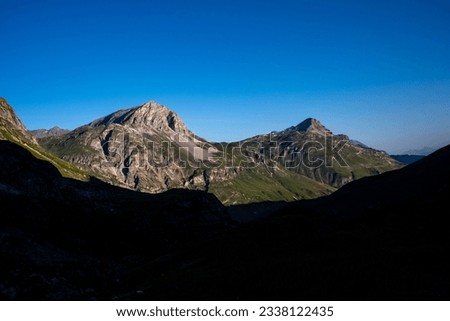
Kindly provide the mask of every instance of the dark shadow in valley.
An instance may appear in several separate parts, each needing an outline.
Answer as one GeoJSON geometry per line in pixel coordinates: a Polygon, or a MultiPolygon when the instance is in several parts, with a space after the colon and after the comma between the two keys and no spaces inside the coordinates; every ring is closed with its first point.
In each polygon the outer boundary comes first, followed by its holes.
{"type": "Polygon", "coordinates": [[[92,177],[88,183],[61,177],[57,169],[48,162],[36,159],[30,152],[10,142],[0,140],[0,259],[2,263],[0,270],[0,298],[5,299],[76,299],[97,298],[100,292],[105,293],[126,274],[128,270],[141,262],[169,254],[173,250],[191,243],[203,242],[212,236],[229,229],[232,225],[225,208],[213,195],[201,191],[175,190],[155,195],[136,192],[112,186],[92,177]]]}
{"type": "Polygon", "coordinates": [[[450,145],[419,161],[402,169],[359,180],[348,184],[330,196],[308,201],[264,203],[225,207],[211,194],[199,191],[175,190],[156,195],[139,193],[112,186],[95,179],[86,183],[62,178],[55,168],[14,144],[0,141],[0,261],[0,298],[5,299],[105,299],[144,300],[367,300],[450,300],[450,264],[447,259],[450,248],[448,209],[450,174],[450,145]]]}

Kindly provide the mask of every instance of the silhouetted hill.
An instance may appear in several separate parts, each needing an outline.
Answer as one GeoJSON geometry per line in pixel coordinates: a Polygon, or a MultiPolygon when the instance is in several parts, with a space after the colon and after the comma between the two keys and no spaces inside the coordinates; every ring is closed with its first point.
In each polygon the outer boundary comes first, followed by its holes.
{"type": "Polygon", "coordinates": [[[361,179],[345,186],[328,197],[322,199],[316,202],[336,212],[340,212],[348,214],[350,212],[357,212],[368,209],[373,210],[382,209],[390,206],[402,204],[407,207],[409,202],[426,201],[435,197],[442,191],[448,190],[448,185],[450,181],[450,146],[449,145],[416,162],[398,170],[385,173],[374,177],[361,179]]]}
{"type": "Polygon", "coordinates": [[[181,246],[207,240],[212,236],[229,228],[231,221],[222,205],[213,195],[198,191],[174,190],[158,195],[143,194],[115,187],[94,179],[87,183],[65,178],[49,163],[35,158],[31,153],[17,145],[6,141],[0,141],[0,246],[0,299],[59,299],[94,298],[118,282],[124,272],[133,269],[138,263],[164,256],[181,246]]]}
{"type": "Polygon", "coordinates": [[[145,292],[143,298],[148,299],[261,300],[448,300],[450,296],[450,264],[447,258],[450,247],[448,208],[450,173],[450,145],[424,159],[403,169],[352,182],[330,196],[321,199],[294,203],[275,203],[242,206],[233,209],[238,213],[242,209],[257,217],[259,210],[265,218],[248,223],[198,248],[188,248],[182,253],[166,261],[148,265],[142,269],[138,269],[128,283],[130,287],[119,297],[131,299],[138,297],[128,289],[138,287],[145,292]],[[165,271],[164,279],[150,276],[161,270],[165,271]],[[272,206],[272,216],[265,213],[272,206]],[[146,286],[142,286],[142,279],[146,279],[146,286]],[[176,293],[170,291],[176,287],[176,293]]]}
{"type": "Polygon", "coordinates": [[[3,263],[0,268],[0,296],[4,299],[144,299],[159,300],[190,299],[212,300],[225,299],[280,300],[443,299],[450,299],[450,264],[446,258],[450,248],[447,216],[450,175],[450,146],[442,149],[414,164],[401,169],[350,183],[334,194],[314,201],[249,205],[233,208],[234,215],[246,214],[253,221],[239,226],[231,222],[225,208],[211,195],[198,191],[174,190],[158,195],[142,194],[108,185],[96,179],[86,183],[64,178],[48,163],[37,159],[20,147],[8,142],[0,142],[0,200],[2,207],[0,218],[0,256],[3,263]]]}

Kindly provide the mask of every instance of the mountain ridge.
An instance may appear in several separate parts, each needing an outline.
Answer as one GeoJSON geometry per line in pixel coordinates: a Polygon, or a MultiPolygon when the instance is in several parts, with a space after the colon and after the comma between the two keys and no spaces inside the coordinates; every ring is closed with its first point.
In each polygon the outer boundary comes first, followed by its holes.
{"type": "Polygon", "coordinates": [[[136,107],[122,109],[88,123],[62,135],[39,138],[39,144],[47,151],[111,184],[143,192],[158,193],[174,188],[208,190],[218,195],[221,201],[227,204],[246,203],[268,200],[295,200],[323,196],[353,180],[369,175],[377,174],[401,166],[382,151],[365,149],[349,143],[346,135],[335,135],[314,118],[308,118],[296,125],[278,133],[261,135],[239,142],[232,142],[225,145],[207,141],[195,135],[174,111],[154,101],[150,101],[136,107]],[[341,159],[340,148],[349,164],[341,159]]]}
{"type": "Polygon", "coordinates": [[[334,134],[314,118],[307,118],[305,121],[281,131],[258,135],[243,141],[243,143],[250,143],[255,142],[265,151],[258,154],[258,158],[266,161],[276,158],[278,163],[289,166],[290,170],[336,188],[340,188],[349,182],[362,177],[374,175],[403,166],[399,162],[391,158],[386,152],[362,146],[349,139],[348,135],[340,134],[334,134]]]}
{"type": "Polygon", "coordinates": [[[49,129],[41,129],[29,130],[30,133],[36,138],[42,138],[56,136],[60,136],[70,132],[70,130],[59,128],[61,127],[55,126],[49,129]]]}
{"type": "Polygon", "coordinates": [[[334,135],[315,118],[307,118],[296,125],[274,134],[259,135],[243,141],[227,143],[225,147],[222,143],[208,142],[192,133],[174,111],[152,100],[137,107],[122,109],[78,128],[66,135],[41,139],[40,143],[51,152],[66,160],[92,169],[104,177],[109,177],[111,183],[121,186],[148,192],[159,192],[172,188],[208,189],[220,196],[221,201],[229,204],[261,200],[258,192],[264,185],[265,192],[272,190],[267,197],[272,200],[293,200],[321,196],[329,193],[350,181],[365,176],[375,174],[401,166],[382,151],[365,149],[348,143],[348,137],[344,135],[334,135]],[[324,164],[315,167],[305,164],[305,153],[310,151],[303,144],[313,142],[319,151],[316,156],[325,160],[326,155],[321,150],[329,147],[330,138],[338,143],[345,141],[348,146],[343,149],[349,156],[350,164],[324,164]],[[156,159],[165,166],[151,165],[156,159]],[[288,162],[295,164],[293,168],[287,167],[288,162]],[[277,159],[273,159],[274,147],[277,159]]]}

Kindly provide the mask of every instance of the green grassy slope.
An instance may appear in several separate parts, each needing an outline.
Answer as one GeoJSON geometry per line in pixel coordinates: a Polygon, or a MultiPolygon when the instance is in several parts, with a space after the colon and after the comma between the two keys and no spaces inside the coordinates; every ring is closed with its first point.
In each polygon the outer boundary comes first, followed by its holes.
{"type": "Polygon", "coordinates": [[[342,176],[351,176],[356,179],[381,173],[402,167],[402,165],[393,159],[390,161],[386,155],[379,151],[369,149],[365,149],[363,154],[353,146],[348,146],[342,150],[342,156],[348,166],[341,166],[337,163],[333,163],[333,169],[342,176]]]}
{"type": "Polygon", "coordinates": [[[226,205],[237,204],[244,204],[267,201],[293,201],[303,199],[310,199],[326,195],[332,193],[335,189],[327,185],[320,183],[301,175],[285,170],[276,170],[270,173],[261,169],[246,169],[237,176],[229,181],[221,182],[212,182],[209,189],[213,193],[226,205]]]}

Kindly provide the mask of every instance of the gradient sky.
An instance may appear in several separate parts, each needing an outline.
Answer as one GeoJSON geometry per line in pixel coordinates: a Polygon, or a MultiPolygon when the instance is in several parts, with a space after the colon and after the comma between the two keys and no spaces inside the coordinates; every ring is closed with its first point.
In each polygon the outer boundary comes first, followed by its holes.
{"type": "Polygon", "coordinates": [[[150,100],[156,100],[177,112],[195,133],[209,140],[231,141],[292,126],[309,117],[316,117],[334,133],[344,133],[373,147],[395,153],[411,149],[450,143],[450,0],[405,1],[297,0],[256,1],[194,0],[135,1],[63,0],[0,0],[0,95],[8,100],[29,129],[48,128],[54,125],[72,129],[118,109],[138,105],[150,100]]]}

